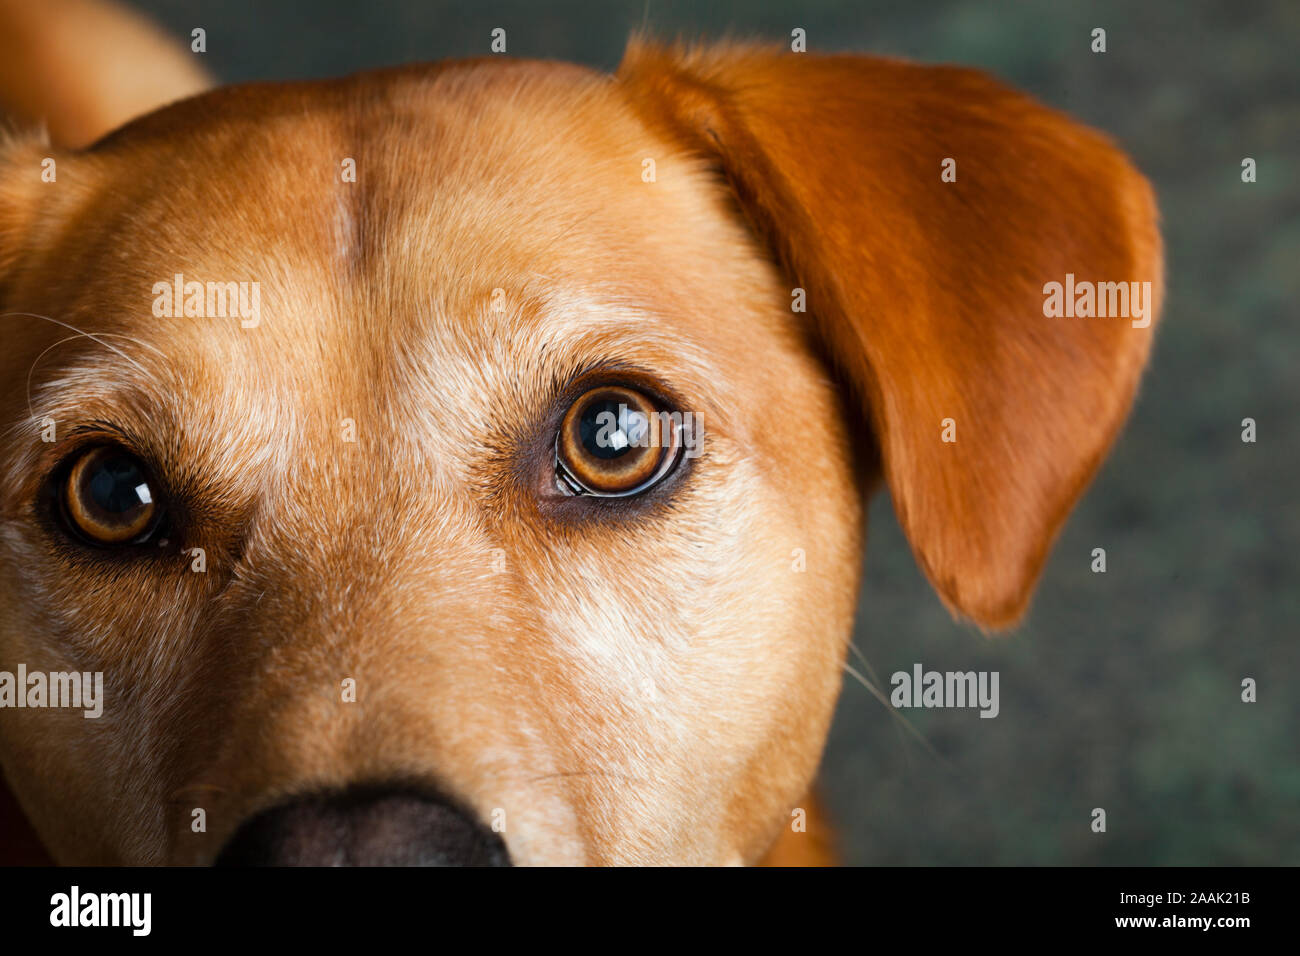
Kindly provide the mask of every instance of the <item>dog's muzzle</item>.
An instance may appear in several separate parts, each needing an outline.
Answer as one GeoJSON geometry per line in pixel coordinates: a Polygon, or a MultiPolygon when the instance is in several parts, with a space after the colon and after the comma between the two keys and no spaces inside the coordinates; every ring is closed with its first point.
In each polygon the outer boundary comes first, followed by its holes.
{"type": "Polygon", "coordinates": [[[217,856],[216,866],[510,866],[510,860],[502,839],[467,812],[446,799],[412,790],[366,787],[301,797],[259,813],[243,823],[217,856]]]}

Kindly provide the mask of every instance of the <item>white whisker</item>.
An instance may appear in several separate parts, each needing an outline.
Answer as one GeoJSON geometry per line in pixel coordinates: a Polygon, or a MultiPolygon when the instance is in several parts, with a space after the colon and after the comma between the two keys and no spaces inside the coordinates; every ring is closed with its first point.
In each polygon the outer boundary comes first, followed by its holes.
{"type": "MultiPolygon", "coordinates": [[[[873,682],[865,677],[846,662],[843,666],[845,671],[853,677],[860,683],[881,703],[897,722],[917,740],[932,757],[948,769],[954,769],[949,761],[939,753],[920,731],[916,728],[892,706],[882,690],[873,682]]],[[[867,667],[871,668],[868,662],[867,667]]]]}
{"type": "Polygon", "coordinates": [[[58,319],[36,313],[18,312],[0,313],[0,318],[17,316],[41,319],[76,333],[49,346],[38,355],[29,369],[26,382],[26,395],[29,413],[33,420],[36,418],[31,400],[31,383],[32,375],[41,358],[53,348],[79,337],[86,337],[110,350],[131,364],[145,375],[150,374],[142,365],[119,348],[103,340],[107,338],[117,338],[124,339],[143,348],[150,349],[160,356],[165,355],[160,350],[146,342],[127,335],[116,333],[91,333],[58,319]]]}

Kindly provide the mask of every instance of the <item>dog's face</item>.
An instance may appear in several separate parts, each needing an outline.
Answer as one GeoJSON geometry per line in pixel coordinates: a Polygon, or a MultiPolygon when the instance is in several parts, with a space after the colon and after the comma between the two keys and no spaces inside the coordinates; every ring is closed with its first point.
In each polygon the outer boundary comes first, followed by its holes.
{"type": "MultiPolygon", "coordinates": [[[[990,626],[1018,615],[1054,533],[1120,423],[1147,349],[1148,329],[1099,325],[1017,333],[994,315],[979,329],[945,312],[948,295],[964,296],[963,315],[1010,295],[1025,320],[1026,287],[1094,268],[1098,279],[1159,279],[1151,210],[1140,180],[1099,140],[1081,138],[1060,168],[1109,204],[1043,261],[1017,262],[1004,289],[952,289],[945,263],[966,260],[989,239],[951,233],[958,214],[904,219],[922,188],[856,157],[866,185],[848,182],[855,143],[822,139],[811,167],[800,144],[837,120],[787,124],[780,97],[742,105],[727,95],[725,69],[755,69],[730,52],[709,64],[643,50],[616,80],[567,66],[486,63],[392,72],[332,83],[219,92],[143,119],[85,154],[56,154],[57,180],[41,182],[42,147],[10,146],[0,207],[0,291],[4,322],[0,670],[103,672],[104,716],[37,708],[1,712],[0,760],[55,856],[74,862],[207,862],[233,838],[279,830],[268,855],[330,861],[340,850],[321,835],[348,816],[350,859],[404,859],[393,848],[459,831],[409,859],[475,859],[506,850],[513,863],[749,862],[761,857],[807,789],[821,752],[854,613],[864,489],[883,468],[921,562],[951,606],[990,626]],[[185,283],[247,283],[243,313],[185,315],[185,283]],[[360,787],[364,809],[301,809],[303,797],[360,787]],[[896,252],[929,227],[956,247],[946,254],[896,252]],[[435,792],[449,805],[432,827],[419,802],[435,792]],[[1072,388],[1094,398],[1087,415],[1063,405],[1072,388]],[[940,442],[947,417],[961,429],[957,445],[940,442]]],[[[986,269],[1070,229],[1017,218],[1015,237],[987,249],[986,269]]],[[[965,197],[984,216],[1017,216],[1033,185],[1003,187],[1002,208],[965,197]]],[[[1062,143],[1085,133],[1036,106],[1026,122],[1060,123],[1062,143]]],[[[940,185],[940,155],[924,156],[926,196],[940,185]]],[[[977,183],[989,155],[967,154],[977,183]]]]}

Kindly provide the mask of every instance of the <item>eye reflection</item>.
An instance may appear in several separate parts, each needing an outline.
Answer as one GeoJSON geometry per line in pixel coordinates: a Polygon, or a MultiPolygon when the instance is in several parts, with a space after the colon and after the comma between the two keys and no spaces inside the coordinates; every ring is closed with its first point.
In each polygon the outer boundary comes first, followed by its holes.
{"type": "Polygon", "coordinates": [[[634,448],[644,446],[649,432],[649,421],[644,412],[608,398],[595,401],[586,406],[579,423],[581,441],[584,448],[590,455],[607,460],[618,458],[634,448]]]}

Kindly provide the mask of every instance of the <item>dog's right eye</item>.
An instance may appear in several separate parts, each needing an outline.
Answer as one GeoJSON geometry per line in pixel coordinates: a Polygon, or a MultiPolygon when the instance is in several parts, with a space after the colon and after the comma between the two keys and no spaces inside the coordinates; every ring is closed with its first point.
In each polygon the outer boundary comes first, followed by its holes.
{"type": "Polygon", "coordinates": [[[159,528],[162,508],[157,489],[143,462],[124,448],[112,445],[102,445],[82,452],[73,461],[58,492],[61,513],[71,532],[77,537],[90,543],[108,546],[144,542],[159,528]]]}
{"type": "Polygon", "coordinates": [[[556,478],[559,488],[567,494],[609,498],[629,497],[647,490],[667,476],[677,464],[682,448],[680,426],[650,397],[637,390],[620,386],[605,386],[588,391],[571,406],[563,419],[556,441],[556,478]]]}

